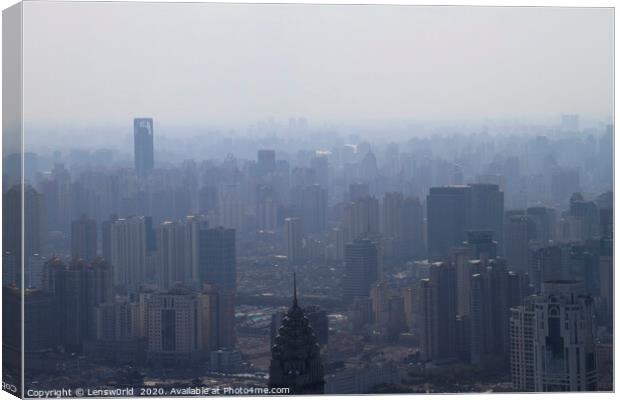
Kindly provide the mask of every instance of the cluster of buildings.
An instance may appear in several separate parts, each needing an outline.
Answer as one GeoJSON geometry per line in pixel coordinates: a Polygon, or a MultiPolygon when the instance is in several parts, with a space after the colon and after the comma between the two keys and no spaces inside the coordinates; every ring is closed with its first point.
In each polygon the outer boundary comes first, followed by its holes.
{"type": "MultiPolygon", "coordinates": [[[[261,302],[270,296],[255,289],[274,280],[260,273],[265,264],[287,278],[294,271],[329,270],[335,281],[299,285],[304,307],[298,305],[296,289],[291,309],[272,315],[268,340],[272,355],[268,386],[293,386],[298,393],[370,392],[376,385],[399,385],[401,373],[413,363],[431,368],[458,363],[509,371],[516,391],[597,390],[597,343],[610,341],[613,318],[613,197],[610,177],[589,171],[584,161],[598,155],[596,169],[604,169],[610,161],[605,145],[613,136],[613,127],[561,141],[542,135],[531,137],[472,137],[477,148],[464,139],[442,137],[374,146],[352,135],[349,144],[335,139],[331,149],[260,149],[249,159],[238,159],[232,154],[200,162],[156,163],[152,118],[134,119],[134,165],[95,166],[80,162],[65,168],[61,154],[52,154],[49,168],[33,168],[23,192],[15,185],[4,192],[4,223],[17,227],[22,199],[25,207],[24,231],[4,229],[3,281],[5,304],[19,304],[19,284],[24,280],[27,369],[49,371],[55,353],[74,353],[112,365],[182,366],[230,374],[252,370],[239,346],[235,310],[240,298],[261,302]],[[334,372],[324,361],[329,359],[330,313],[346,315],[345,332],[368,343],[400,344],[416,350],[415,359],[375,370],[367,361],[346,362],[347,367],[334,372]],[[257,281],[240,279],[238,258],[251,273],[257,281]]],[[[5,340],[5,349],[16,357],[21,346],[17,336],[5,340]]],[[[19,325],[18,315],[8,322],[19,325]]]]}

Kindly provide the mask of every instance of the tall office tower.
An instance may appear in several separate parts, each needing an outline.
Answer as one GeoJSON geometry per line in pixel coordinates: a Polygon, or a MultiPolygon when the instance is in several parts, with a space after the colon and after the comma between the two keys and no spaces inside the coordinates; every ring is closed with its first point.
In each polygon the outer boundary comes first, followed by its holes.
{"type": "Polygon", "coordinates": [[[498,185],[492,184],[476,183],[478,184],[470,184],[472,200],[471,228],[477,230],[493,230],[493,236],[498,244],[500,250],[503,243],[504,198],[504,193],[500,190],[498,185]]]}
{"type": "Polygon", "coordinates": [[[505,257],[513,270],[520,272],[530,272],[530,254],[529,243],[534,234],[534,227],[532,221],[523,213],[521,214],[512,214],[506,213],[504,251],[505,257]]]}
{"type": "Polygon", "coordinates": [[[402,237],[403,227],[407,222],[403,219],[404,198],[401,192],[391,192],[384,195],[381,207],[380,222],[380,231],[384,238],[398,238],[402,237]]]}
{"type": "Polygon", "coordinates": [[[418,333],[418,322],[417,318],[418,314],[416,308],[418,306],[417,302],[418,286],[414,285],[413,286],[402,288],[403,305],[404,311],[407,328],[410,333],[418,333]]]}
{"type": "Polygon", "coordinates": [[[436,361],[453,359],[457,357],[456,344],[456,272],[454,266],[448,263],[440,262],[432,264],[430,271],[430,280],[432,293],[433,329],[433,334],[435,338],[431,351],[432,359],[436,361]]]}
{"type": "Polygon", "coordinates": [[[471,230],[467,232],[467,241],[465,245],[469,247],[472,259],[480,259],[484,260],[495,259],[497,256],[498,243],[493,240],[495,231],[491,230],[471,230]]]}
{"type": "Polygon", "coordinates": [[[506,363],[508,362],[510,345],[509,324],[510,308],[521,303],[522,298],[529,294],[529,282],[526,277],[514,273],[508,270],[504,259],[495,259],[489,261],[488,265],[482,271],[472,275],[470,286],[470,341],[469,362],[476,364],[480,363],[487,359],[494,359],[506,363]]]}
{"type": "Polygon", "coordinates": [[[139,178],[145,178],[151,173],[154,168],[154,156],[153,133],[153,122],[152,118],[134,118],[134,159],[136,172],[139,178]]]}
{"type": "Polygon", "coordinates": [[[211,351],[226,348],[234,348],[236,344],[236,338],[234,314],[235,312],[235,297],[233,292],[220,289],[216,285],[209,284],[205,284],[200,295],[201,317],[203,340],[202,346],[204,351],[211,351]]]}
{"type": "Polygon", "coordinates": [[[68,265],[64,263],[58,258],[52,258],[45,267],[44,278],[44,290],[54,297],[58,321],[61,330],[60,341],[67,351],[80,352],[85,339],[94,337],[94,309],[101,304],[112,300],[112,271],[110,266],[105,262],[97,260],[90,264],[82,260],[75,259],[68,265]]]}
{"type": "Polygon", "coordinates": [[[570,202],[569,215],[581,222],[580,225],[582,237],[579,239],[586,239],[600,236],[600,232],[601,214],[598,207],[594,201],[585,201],[581,193],[574,193],[571,197],[570,202]]]}
{"type": "Polygon", "coordinates": [[[445,187],[431,187],[427,200],[428,255],[430,259],[435,260],[445,258],[452,247],[460,245],[466,238],[467,231],[471,229],[472,219],[472,188],[469,186],[449,186],[445,187]]]}
{"type": "Polygon", "coordinates": [[[365,237],[369,234],[377,234],[380,232],[379,203],[375,197],[369,196],[359,197],[357,201],[346,204],[344,208],[342,225],[345,235],[345,242],[348,243],[361,237],[365,237]]]}
{"type": "Polygon", "coordinates": [[[418,322],[418,333],[420,352],[420,357],[421,361],[431,361],[434,357],[434,350],[436,347],[435,341],[438,339],[435,335],[435,319],[437,315],[434,310],[433,289],[429,278],[419,279],[417,286],[417,297],[416,301],[417,307],[416,313],[418,322]]]}
{"type": "Polygon", "coordinates": [[[470,311],[471,276],[476,273],[480,273],[484,267],[484,264],[478,259],[472,259],[470,249],[464,247],[453,249],[451,256],[451,261],[455,268],[456,278],[456,294],[457,314],[463,316],[469,315],[470,311]]]}
{"type": "Polygon", "coordinates": [[[302,218],[304,222],[303,227],[305,233],[319,234],[324,232],[326,228],[327,202],[327,191],[318,185],[311,185],[303,188],[301,192],[301,204],[302,218]]]}
{"type": "Polygon", "coordinates": [[[147,302],[147,356],[151,362],[166,364],[185,363],[199,360],[202,356],[202,332],[200,300],[197,294],[179,285],[166,292],[154,294],[147,302]]]}
{"type": "Polygon", "coordinates": [[[310,162],[311,168],[315,170],[316,174],[316,181],[320,186],[325,188],[329,187],[329,165],[327,156],[323,152],[323,154],[319,153],[317,156],[312,158],[310,162]]]}
{"type": "Polygon", "coordinates": [[[296,264],[303,260],[302,225],[302,220],[299,218],[285,218],[285,231],[287,255],[287,262],[290,264],[296,264]]]}
{"type": "Polygon", "coordinates": [[[14,270],[11,274],[14,278],[16,284],[21,281],[22,259],[25,265],[31,255],[40,254],[43,249],[44,228],[45,224],[43,202],[43,196],[29,185],[25,186],[22,193],[20,186],[15,185],[3,195],[3,237],[3,252],[13,254],[14,262],[14,270]],[[22,215],[22,200],[24,213],[22,215]]]}
{"type": "Polygon", "coordinates": [[[147,236],[145,217],[128,217],[130,218],[118,219],[112,223],[110,229],[110,237],[111,241],[110,252],[111,254],[110,261],[114,268],[114,284],[130,292],[136,292],[143,283],[146,276],[147,236]]]}
{"type": "Polygon", "coordinates": [[[555,238],[556,214],[554,209],[545,207],[531,207],[526,210],[527,216],[533,224],[533,236],[531,239],[545,246],[547,243],[555,238]]]}
{"type": "Polygon", "coordinates": [[[425,256],[426,250],[426,245],[424,239],[424,215],[422,205],[417,197],[406,197],[403,202],[403,212],[402,235],[403,239],[402,248],[402,255],[408,259],[421,259],[425,256]]]}
{"type": "Polygon", "coordinates": [[[236,280],[237,276],[236,267],[236,235],[234,229],[228,229],[220,227],[205,229],[199,232],[200,247],[200,271],[201,283],[208,283],[216,285],[221,290],[232,291],[236,291],[236,280]]]}
{"type": "Polygon", "coordinates": [[[184,279],[191,287],[200,287],[200,231],[209,228],[209,223],[207,219],[201,216],[188,216],[183,220],[179,221],[179,223],[183,228],[183,244],[184,248],[183,253],[184,267],[184,279]]]}
{"type": "Polygon", "coordinates": [[[342,219],[341,228],[343,232],[344,240],[345,244],[357,239],[362,232],[361,222],[358,217],[359,211],[359,205],[353,201],[348,203],[344,204],[342,212],[342,219]]]}
{"type": "Polygon", "coordinates": [[[346,200],[353,202],[357,201],[359,198],[366,197],[370,195],[369,186],[367,183],[349,183],[348,199],[346,200]]]}
{"type": "Polygon", "coordinates": [[[111,227],[114,222],[118,219],[117,215],[113,214],[106,220],[101,223],[101,235],[102,251],[102,255],[105,260],[111,261],[111,227]]]}
{"type": "Polygon", "coordinates": [[[272,185],[258,185],[257,188],[256,211],[256,215],[258,227],[259,230],[268,231],[274,231],[277,229],[278,215],[277,217],[278,207],[277,194],[272,185]]]}
{"type": "Polygon", "coordinates": [[[379,203],[378,199],[373,196],[367,196],[358,199],[356,203],[358,205],[357,212],[357,226],[359,226],[361,230],[359,234],[378,233],[380,232],[380,220],[379,203]]]}
{"type": "Polygon", "coordinates": [[[596,391],[598,382],[598,369],[594,337],[593,312],[593,299],[584,293],[583,283],[576,281],[563,280],[544,282],[542,294],[533,300],[534,305],[526,304],[513,308],[511,321],[512,349],[511,360],[515,389],[542,392],[596,391]],[[534,383],[532,388],[531,379],[527,379],[527,373],[533,376],[534,383]],[[532,340],[527,334],[533,331],[532,340]]]}
{"type": "Polygon", "coordinates": [[[365,297],[369,296],[371,287],[378,279],[378,253],[377,246],[371,240],[365,239],[357,239],[345,246],[345,275],[343,279],[343,293],[345,301],[350,302],[356,297],[365,297]]]}
{"type": "Polygon", "coordinates": [[[167,290],[177,283],[188,283],[189,273],[185,260],[185,230],[183,225],[171,221],[167,221],[160,224],[156,230],[157,252],[156,276],[158,287],[162,290],[167,290]]]}
{"type": "Polygon", "coordinates": [[[218,200],[218,217],[219,223],[222,227],[238,230],[242,229],[245,209],[242,199],[240,186],[236,184],[227,184],[221,186],[218,190],[219,199],[218,200]]]}
{"type": "Polygon", "coordinates": [[[96,221],[93,219],[88,219],[87,215],[83,215],[77,220],[72,222],[71,241],[72,257],[82,258],[86,260],[91,260],[95,258],[97,254],[97,236],[96,221]]]}
{"type": "Polygon", "coordinates": [[[293,304],[284,317],[271,351],[268,386],[272,388],[285,387],[289,388],[292,395],[313,394],[323,394],[325,385],[323,367],[320,351],[320,347],[312,327],[302,308],[298,306],[297,296],[295,287],[293,304]]]}
{"type": "Polygon", "coordinates": [[[257,164],[259,175],[262,176],[275,172],[276,166],[276,154],[275,150],[258,150],[257,155],[257,164]]]}

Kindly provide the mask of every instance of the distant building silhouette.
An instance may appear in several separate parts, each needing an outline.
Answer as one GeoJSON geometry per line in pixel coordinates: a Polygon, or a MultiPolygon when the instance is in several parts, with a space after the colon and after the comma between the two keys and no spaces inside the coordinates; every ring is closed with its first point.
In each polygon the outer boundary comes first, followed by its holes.
{"type": "Polygon", "coordinates": [[[90,219],[84,214],[77,220],[72,222],[71,237],[71,248],[73,257],[82,258],[89,261],[94,259],[97,254],[97,235],[96,222],[94,219],[90,219]]]}
{"type": "Polygon", "coordinates": [[[285,238],[287,253],[287,263],[295,265],[303,259],[302,226],[302,220],[299,218],[285,218],[285,238]]]}
{"type": "Polygon", "coordinates": [[[472,223],[472,190],[470,186],[449,186],[445,187],[432,187],[427,198],[428,242],[428,254],[431,259],[438,260],[446,257],[450,249],[455,246],[459,246],[466,238],[467,231],[471,229],[472,223]]]}
{"type": "Polygon", "coordinates": [[[370,288],[378,279],[379,268],[378,251],[376,244],[367,239],[357,239],[345,246],[345,275],[343,285],[345,301],[351,302],[355,297],[366,297],[370,295],[370,288]]]}
{"type": "Polygon", "coordinates": [[[134,159],[136,172],[139,178],[145,178],[151,173],[154,167],[154,157],[153,118],[134,118],[134,159]]]}
{"type": "Polygon", "coordinates": [[[216,285],[220,289],[231,291],[235,291],[237,286],[236,245],[236,233],[234,229],[229,229],[221,227],[202,229],[199,234],[200,248],[199,261],[201,284],[207,283],[216,285]]]}

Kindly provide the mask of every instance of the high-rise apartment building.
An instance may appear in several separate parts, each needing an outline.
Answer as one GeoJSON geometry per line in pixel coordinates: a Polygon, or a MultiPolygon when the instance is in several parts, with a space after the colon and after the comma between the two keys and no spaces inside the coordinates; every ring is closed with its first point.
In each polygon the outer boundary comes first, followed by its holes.
{"type": "Polygon", "coordinates": [[[515,390],[543,392],[593,391],[597,389],[598,377],[598,368],[595,348],[593,318],[593,299],[585,293],[583,283],[569,280],[545,281],[541,295],[532,300],[512,309],[511,322],[511,368],[515,390]]]}
{"type": "Polygon", "coordinates": [[[114,268],[114,284],[128,291],[133,292],[137,291],[144,280],[146,275],[147,253],[147,232],[146,221],[144,217],[131,217],[115,220],[110,227],[110,250],[111,256],[110,261],[114,268]]]}

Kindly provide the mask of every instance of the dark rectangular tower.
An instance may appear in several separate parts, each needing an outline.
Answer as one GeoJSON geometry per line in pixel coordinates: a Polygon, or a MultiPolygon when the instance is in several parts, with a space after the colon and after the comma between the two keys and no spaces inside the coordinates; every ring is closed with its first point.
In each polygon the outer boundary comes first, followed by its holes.
{"type": "Polygon", "coordinates": [[[153,133],[153,122],[152,118],[134,118],[134,156],[136,172],[139,178],[144,178],[150,174],[154,167],[154,156],[153,133]]]}

